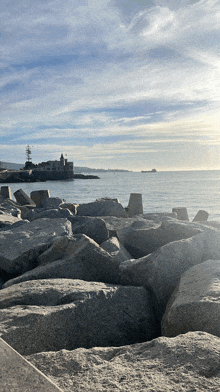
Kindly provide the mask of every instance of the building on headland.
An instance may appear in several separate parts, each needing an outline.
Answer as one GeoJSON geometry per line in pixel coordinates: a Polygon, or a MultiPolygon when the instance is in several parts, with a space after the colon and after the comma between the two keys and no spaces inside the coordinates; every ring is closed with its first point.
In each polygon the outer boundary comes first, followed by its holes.
{"type": "Polygon", "coordinates": [[[24,168],[25,170],[29,170],[31,171],[33,176],[38,177],[42,177],[49,180],[49,179],[53,180],[54,179],[62,179],[73,178],[74,176],[74,163],[72,162],[68,162],[68,160],[64,158],[63,154],[62,153],[59,160],[55,160],[53,161],[51,160],[37,164],[33,164],[32,162],[28,161],[25,162],[25,166],[24,168]]]}

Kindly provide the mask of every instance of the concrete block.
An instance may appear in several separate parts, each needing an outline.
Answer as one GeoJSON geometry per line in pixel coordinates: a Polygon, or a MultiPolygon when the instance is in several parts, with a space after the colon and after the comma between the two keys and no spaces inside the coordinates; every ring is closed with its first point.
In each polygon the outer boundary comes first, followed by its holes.
{"type": "Polygon", "coordinates": [[[143,213],[142,194],[136,193],[131,193],[130,196],[129,203],[127,209],[126,208],[129,217],[136,215],[143,214],[143,213]]]}
{"type": "Polygon", "coordinates": [[[43,204],[42,204],[44,200],[50,197],[50,195],[49,190],[38,190],[36,191],[32,191],[30,195],[31,199],[35,202],[37,208],[40,207],[42,207],[43,204]]]}
{"type": "Polygon", "coordinates": [[[17,202],[21,205],[30,205],[34,207],[36,207],[36,205],[32,199],[21,189],[20,189],[15,192],[14,191],[14,195],[15,197],[17,202]]]}
{"type": "Polygon", "coordinates": [[[172,212],[175,212],[177,215],[177,219],[182,220],[184,220],[189,221],[188,214],[186,207],[176,207],[178,208],[174,208],[173,207],[172,212]]]}
{"type": "Polygon", "coordinates": [[[53,383],[41,372],[25,359],[2,339],[0,337],[0,392],[62,392],[62,390],[53,383]]]}
{"type": "Polygon", "coordinates": [[[208,218],[209,214],[205,211],[203,210],[199,210],[195,217],[194,216],[193,222],[203,222],[208,220],[208,218]]]}
{"type": "Polygon", "coordinates": [[[8,198],[8,199],[12,200],[12,197],[11,190],[10,186],[1,186],[1,193],[0,191],[1,196],[5,197],[3,198],[8,198]]]}

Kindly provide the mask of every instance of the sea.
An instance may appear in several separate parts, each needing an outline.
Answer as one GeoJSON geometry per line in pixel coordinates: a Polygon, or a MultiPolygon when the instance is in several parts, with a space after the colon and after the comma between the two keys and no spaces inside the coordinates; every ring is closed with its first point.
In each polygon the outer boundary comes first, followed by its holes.
{"type": "Polygon", "coordinates": [[[215,220],[220,221],[220,170],[210,170],[208,171],[168,171],[152,173],[108,171],[104,172],[95,172],[94,174],[99,176],[99,179],[79,179],[60,181],[52,181],[32,183],[21,183],[3,184],[10,186],[13,194],[17,189],[21,189],[29,195],[33,190],[49,190],[51,197],[59,197],[63,199],[67,202],[80,204],[92,202],[103,197],[117,198],[124,207],[128,206],[129,198],[131,193],[141,193],[142,195],[144,213],[172,212],[172,208],[179,207],[186,207],[188,212],[189,219],[192,220],[199,210],[206,210],[209,214],[209,221],[215,220]]]}

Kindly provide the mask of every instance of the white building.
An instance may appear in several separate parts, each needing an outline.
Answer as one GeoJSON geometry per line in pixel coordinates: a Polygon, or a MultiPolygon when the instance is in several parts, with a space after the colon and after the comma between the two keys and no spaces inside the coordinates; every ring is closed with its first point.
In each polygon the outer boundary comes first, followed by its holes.
{"type": "Polygon", "coordinates": [[[37,170],[38,171],[47,171],[58,172],[63,171],[73,175],[74,173],[74,166],[73,162],[68,162],[68,161],[66,158],[65,160],[62,153],[59,162],[58,160],[52,161],[42,162],[36,165],[35,168],[32,168],[33,171],[37,170]]]}

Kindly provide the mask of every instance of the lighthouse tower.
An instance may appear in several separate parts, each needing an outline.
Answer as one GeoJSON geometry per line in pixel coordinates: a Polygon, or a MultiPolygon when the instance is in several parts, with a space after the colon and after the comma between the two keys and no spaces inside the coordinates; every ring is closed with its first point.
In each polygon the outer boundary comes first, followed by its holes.
{"type": "Polygon", "coordinates": [[[65,165],[65,160],[63,156],[63,154],[61,154],[60,161],[60,165],[63,169],[65,165]]]}

